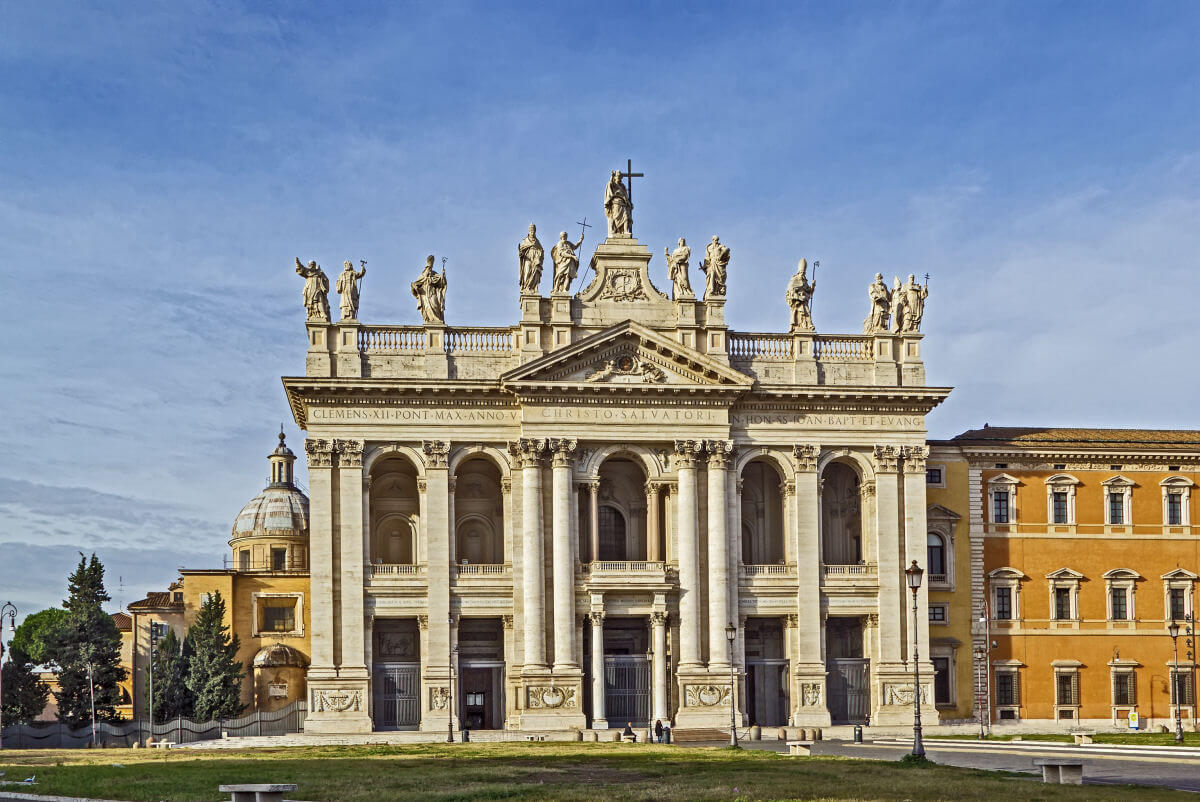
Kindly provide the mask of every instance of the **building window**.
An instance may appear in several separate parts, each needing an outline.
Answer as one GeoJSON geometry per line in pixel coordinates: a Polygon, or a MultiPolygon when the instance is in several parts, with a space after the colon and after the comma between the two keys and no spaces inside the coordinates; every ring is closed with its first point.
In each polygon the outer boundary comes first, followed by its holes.
{"type": "Polygon", "coordinates": [[[273,571],[281,571],[286,570],[287,559],[286,558],[287,553],[286,548],[271,548],[271,566],[273,571]]]}
{"type": "Polygon", "coordinates": [[[929,573],[929,582],[934,583],[946,583],[947,576],[946,553],[945,542],[939,534],[931,532],[927,534],[927,569],[929,573]]]}
{"type": "Polygon", "coordinates": [[[1124,493],[1113,491],[1108,492],[1108,499],[1109,523],[1113,525],[1121,525],[1125,523],[1124,518],[1124,493]]]}
{"type": "Polygon", "coordinates": [[[1110,591],[1110,620],[1124,621],[1128,619],[1127,589],[1123,587],[1113,587],[1110,591]]]}
{"type": "Polygon", "coordinates": [[[1170,703],[1174,705],[1191,706],[1195,704],[1194,685],[1194,671],[1190,669],[1171,669],[1171,698],[1170,703]]]}
{"type": "Polygon", "coordinates": [[[1052,493],[1052,509],[1053,515],[1052,522],[1055,524],[1068,524],[1068,494],[1064,491],[1056,491],[1052,493]]]}
{"type": "Polygon", "coordinates": [[[619,510],[609,505],[601,505],[598,510],[599,526],[599,559],[610,561],[623,561],[627,559],[626,538],[626,525],[625,518],[619,510]]]}
{"type": "Polygon", "coordinates": [[[1072,590],[1068,587],[1056,587],[1054,590],[1054,607],[1056,620],[1070,620],[1074,618],[1072,614],[1072,590]]]}
{"type": "Polygon", "coordinates": [[[993,522],[1003,524],[1009,523],[1009,492],[998,490],[993,492],[993,522]]]}
{"type": "Polygon", "coordinates": [[[271,600],[260,606],[260,631],[269,633],[292,632],[296,629],[295,622],[296,603],[294,599],[281,599],[277,600],[271,600]]]}
{"type": "Polygon", "coordinates": [[[943,469],[940,465],[936,467],[927,467],[926,474],[926,480],[928,485],[943,486],[943,469]]]}
{"type": "Polygon", "coordinates": [[[249,570],[251,566],[251,553],[249,549],[243,549],[238,552],[239,570],[249,570]]]}
{"type": "Polygon", "coordinates": [[[930,604],[928,609],[929,613],[929,620],[931,623],[944,624],[948,622],[948,606],[945,604],[930,604]]]}
{"type": "Polygon", "coordinates": [[[1186,595],[1184,588],[1174,587],[1169,589],[1169,605],[1168,616],[1170,620],[1181,621],[1185,619],[1187,614],[1186,595]]]}
{"type": "Polygon", "coordinates": [[[951,682],[952,678],[951,661],[950,657],[933,657],[932,662],[934,669],[934,696],[935,705],[942,706],[954,705],[951,682]]]}
{"type": "Polygon", "coordinates": [[[1133,482],[1122,476],[1116,476],[1102,483],[1105,487],[1105,516],[1107,525],[1120,526],[1132,524],[1131,505],[1133,482]]]}
{"type": "Polygon", "coordinates": [[[1113,706],[1131,706],[1136,705],[1136,690],[1135,673],[1131,670],[1114,670],[1112,675],[1113,685],[1113,706]]]}
{"type": "Polygon", "coordinates": [[[995,704],[999,707],[1016,707],[1020,705],[1019,679],[1016,671],[1008,670],[997,670],[995,678],[995,704]]]}
{"type": "Polygon", "coordinates": [[[995,611],[995,618],[1001,620],[1013,620],[1012,591],[1011,587],[998,587],[995,591],[996,600],[995,611]]]}
{"type": "Polygon", "coordinates": [[[1168,492],[1166,498],[1167,519],[1166,524],[1175,526],[1182,525],[1182,494],[1179,492],[1168,492]]]}
{"type": "Polygon", "coordinates": [[[1057,706],[1066,706],[1077,707],[1079,703],[1079,673],[1075,670],[1056,672],[1055,681],[1055,702],[1057,706]]]}
{"type": "Polygon", "coordinates": [[[1190,526],[1190,492],[1195,483],[1186,477],[1177,475],[1167,478],[1160,483],[1163,496],[1163,517],[1164,525],[1175,526],[1190,526]]]}

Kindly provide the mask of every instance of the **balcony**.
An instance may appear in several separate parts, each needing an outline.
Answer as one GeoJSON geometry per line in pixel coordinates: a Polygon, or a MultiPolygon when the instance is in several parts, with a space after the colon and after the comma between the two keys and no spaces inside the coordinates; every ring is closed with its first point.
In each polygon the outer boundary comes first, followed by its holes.
{"type": "Polygon", "coordinates": [[[383,578],[394,578],[401,579],[409,577],[419,577],[423,579],[425,575],[425,566],[410,564],[389,564],[375,563],[367,565],[367,575],[370,579],[383,578]]]}
{"type": "Polygon", "coordinates": [[[660,561],[595,561],[579,564],[578,569],[580,578],[591,587],[608,586],[614,589],[631,589],[648,586],[663,586],[667,580],[667,565],[660,561]]]}
{"type": "Polygon", "coordinates": [[[841,565],[821,565],[821,584],[823,588],[832,589],[858,590],[863,589],[874,591],[878,586],[878,567],[876,563],[860,563],[841,565]]]}

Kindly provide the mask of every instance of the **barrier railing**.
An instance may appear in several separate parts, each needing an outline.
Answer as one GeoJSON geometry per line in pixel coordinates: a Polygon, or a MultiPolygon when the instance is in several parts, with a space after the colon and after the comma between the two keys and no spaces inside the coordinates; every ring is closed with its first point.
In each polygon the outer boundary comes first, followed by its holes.
{"type": "Polygon", "coordinates": [[[457,576],[490,575],[503,575],[511,572],[511,564],[481,564],[459,564],[455,566],[457,576]]]}
{"type": "Polygon", "coordinates": [[[868,337],[845,335],[823,335],[815,337],[813,343],[814,357],[818,360],[874,360],[874,341],[868,337]]]}
{"type": "Polygon", "coordinates": [[[383,353],[424,353],[426,346],[425,328],[418,326],[371,326],[360,328],[358,332],[358,347],[362,352],[383,353]]]}
{"type": "Polygon", "coordinates": [[[796,573],[796,564],[747,564],[742,566],[744,575],[749,576],[778,575],[787,575],[796,573]]]}
{"type": "Polygon", "coordinates": [[[370,576],[386,576],[409,575],[416,575],[424,573],[424,566],[409,564],[383,564],[375,563],[368,566],[370,576]]]}
{"type": "Polygon", "coordinates": [[[791,335],[774,333],[759,333],[737,332],[729,331],[727,339],[730,358],[764,358],[791,359],[793,354],[793,340],[791,335]]]}
{"type": "Polygon", "coordinates": [[[514,349],[513,329],[505,327],[488,328],[480,327],[471,327],[467,328],[451,328],[446,330],[446,349],[448,353],[505,354],[511,353],[514,349]]]}

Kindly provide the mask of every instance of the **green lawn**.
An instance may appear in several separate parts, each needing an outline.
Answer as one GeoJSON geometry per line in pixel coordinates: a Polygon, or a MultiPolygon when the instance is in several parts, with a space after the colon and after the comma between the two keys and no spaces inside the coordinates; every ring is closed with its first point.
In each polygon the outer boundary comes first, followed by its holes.
{"type": "Polygon", "coordinates": [[[217,802],[217,785],[230,782],[298,782],[293,798],[323,802],[385,802],[408,799],[435,800],[499,799],[616,801],[826,799],[849,800],[988,800],[1007,798],[1035,800],[1106,800],[1195,798],[1166,790],[1120,786],[1047,786],[1026,776],[936,766],[907,768],[890,762],[833,758],[791,758],[771,752],[623,744],[512,744],[310,747],[233,751],[225,750],[22,750],[0,754],[0,768],[16,779],[37,773],[36,793],[144,801],[217,802]]]}

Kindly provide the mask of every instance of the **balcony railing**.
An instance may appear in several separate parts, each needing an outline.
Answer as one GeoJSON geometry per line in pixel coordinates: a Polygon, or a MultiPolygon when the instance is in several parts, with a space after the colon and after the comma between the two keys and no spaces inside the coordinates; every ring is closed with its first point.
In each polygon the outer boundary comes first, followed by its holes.
{"type": "Polygon", "coordinates": [[[755,576],[778,576],[795,575],[796,571],[796,566],[793,562],[789,564],[749,564],[743,565],[743,574],[748,577],[755,576]]]}
{"type": "Polygon", "coordinates": [[[389,564],[376,563],[368,565],[368,572],[370,577],[383,576],[407,576],[422,575],[426,572],[424,566],[411,564],[389,564]]]}
{"type": "Polygon", "coordinates": [[[844,564],[822,565],[822,576],[827,579],[838,580],[848,580],[877,579],[878,570],[877,563],[861,563],[859,564],[844,564]]]}
{"type": "Polygon", "coordinates": [[[482,327],[472,327],[468,328],[451,328],[446,330],[446,352],[455,354],[464,353],[489,354],[505,355],[514,351],[514,342],[513,329],[505,327],[486,328],[482,327]]]}
{"type": "Polygon", "coordinates": [[[929,574],[929,580],[930,584],[944,584],[948,583],[948,575],[945,573],[938,573],[934,574],[929,574]]]}
{"type": "Polygon", "coordinates": [[[735,332],[730,331],[728,335],[728,350],[730,358],[760,358],[791,359],[793,355],[793,337],[787,334],[735,332]]]}
{"type": "Polygon", "coordinates": [[[265,560],[243,560],[239,558],[232,559],[226,555],[223,560],[223,567],[227,570],[262,572],[299,572],[308,570],[307,561],[303,559],[265,560]]]}
{"type": "Polygon", "coordinates": [[[506,563],[500,564],[455,564],[455,571],[457,576],[502,576],[511,573],[511,564],[506,563]]]}
{"type": "Polygon", "coordinates": [[[592,561],[594,562],[581,564],[581,571],[593,573],[604,572],[619,572],[623,573],[646,572],[663,572],[665,564],[660,561],[592,561]]]}
{"type": "Polygon", "coordinates": [[[848,335],[822,335],[814,338],[813,345],[814,357],[818,360],[841,361],[874,360],[874,340],[868,337],[848,335]]]}
{"type": "Polygon", "coordinates": [[[419,326],[373,326],[360,328],[358,332],[358,346],[361,351],[371,353],[424,353],[426,345],[426,337],[424,328],[419,326]]]}
{"type": "MultiPolygon", "coordinates": [[[[358,345],[361,352],[376,354],[419,354],[426,352],[429,340],[425,328],[420,326],[380,326],[362,326],[358,332],[358,345]]],[[[445,353],[458,354],[484,354],[507,355],[514,351],[514,329],[507,327],[457,327],[445,329],[444,346],[445,353]]]]}

